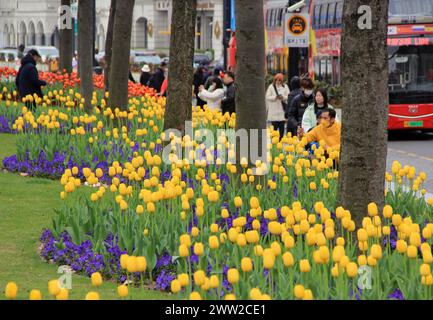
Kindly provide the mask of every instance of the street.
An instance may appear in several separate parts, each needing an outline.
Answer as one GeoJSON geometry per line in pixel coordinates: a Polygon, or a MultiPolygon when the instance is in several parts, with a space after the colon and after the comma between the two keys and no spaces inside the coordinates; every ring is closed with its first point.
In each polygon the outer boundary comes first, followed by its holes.
{"type": "Polygon", "coordinates": [[[413,131],[415,132],[397,132],[391,133],[389,137],[387,167],[388,172],[390,172],[392,163],[395,160],[399,161],[403,166],[408,165],[413,166],[417,169],[417,173],[424,171],[427,175],[427,179],[424,187],[428,193],[433,194],[433,133],[422,133],[413,131]]]}

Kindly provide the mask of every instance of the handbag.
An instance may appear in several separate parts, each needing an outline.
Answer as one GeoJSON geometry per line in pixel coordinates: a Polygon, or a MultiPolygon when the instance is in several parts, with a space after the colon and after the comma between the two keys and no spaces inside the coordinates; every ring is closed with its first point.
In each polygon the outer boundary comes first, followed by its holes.
{"type": "MultiPolygon", "coordinates": [[[[281,102],[282,108],[285,115],[287,108],[288,104],[286,102],[282,101],[281,102]]],[[[277,95],[278,97],[279,95],[279,93],[275,84],[273,86],[275,91],[277,95]]]]}

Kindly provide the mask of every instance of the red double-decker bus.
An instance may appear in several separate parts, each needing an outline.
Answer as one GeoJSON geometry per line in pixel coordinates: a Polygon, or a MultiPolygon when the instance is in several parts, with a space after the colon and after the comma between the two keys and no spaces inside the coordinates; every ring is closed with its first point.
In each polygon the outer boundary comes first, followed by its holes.
{"type": "MultiPolygon", "coordinates": [[[[433,0],[390,0],[388,38],[389,68],[389,91],[390,95],[389,118],[389,130],[417,129],[433,131],[433,0]]],[[[343,4],[344,0],[311,0],[309,9],[312,23],[313,35],[311,40],[309,68],[311,75],[320,81],[325,81],[333,85],[340,85],[340,63],[343,4]]]]}

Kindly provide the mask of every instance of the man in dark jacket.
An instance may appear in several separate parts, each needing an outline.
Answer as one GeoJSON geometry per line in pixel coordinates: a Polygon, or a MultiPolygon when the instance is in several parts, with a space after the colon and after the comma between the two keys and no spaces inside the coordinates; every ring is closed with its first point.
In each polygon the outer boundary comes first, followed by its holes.
{"type": "Polygon", "coordinates": [[[303,78],[301,81],[301,92],[295,97],[293,99],[289,105],[287,114],[288,124],[288,131],[292,133],[292,137],[293,136],[297,135],[298,128],[302,123],[303,114],[307,108],[314,98],[314,84],[311,78],[303,78]]]}
{"type": "Polygon", "coordinates": [[[225,96],[221,102],[222,113],[224,114],[228,111],[231,115],[236,112],[235,97],[235,87],[234,83],[235,77],[233,73],[231,72],[227,72],[224,76],[224,77],[223,81],[227,88],[225,96]]]}
{"type": "Polygon", "coordinates": [[[166,62],[162,62],[160,66],[155,72],[152,76],[149,81],[149,87],[155,89],[159,94],[161,90],[161,87],[165,79],[165,72],[167,68],[167,64],[166,62]]]}
{"type": "MultiPolygon", "coordinates": [[[[16,77],[15,83],[19,93],[19,95],[22,99],[28,95],[36,95],[41,98],[44,97],[40,86],[45,86],[48,84],[46,82],[39,79],[38,72],[36,68],[37,60],[41,58],[37,50],[32,49],[21,59],[21,65],[16,77]]],[[[34,109],[36,105],[35,102],[27,107],[34,109]]]]}
{"type": "Polygon", "coordinates": [[[216,67],[214,70],[212,75],[208,77],[204,85],[204,86],[206,90],[210,87],[213,82],[214,79],[220,77],[220,74],[222,70],[220,67],[216,67]]]}
{"type": "Polygon", "coordinates": [[[286,105],[285,114],[285,118],[288,119],[289,117],[289,109],[294,98],[300,94],[302,93],[300,85],[300,79],[298,76],[294,76],[290,81],[289,87],[290,91],[286,105]]]}
{"type": "Polygon", "coordinates": [[[205,85],[207,78],[206,74],[207,76],[206,70],[204,66],[199,66],[194,74],[194,93],[197,98],[197,106],[203,107],[203,106],[207,103],[198,97],[199,89],[200,87],[205,85]]]}

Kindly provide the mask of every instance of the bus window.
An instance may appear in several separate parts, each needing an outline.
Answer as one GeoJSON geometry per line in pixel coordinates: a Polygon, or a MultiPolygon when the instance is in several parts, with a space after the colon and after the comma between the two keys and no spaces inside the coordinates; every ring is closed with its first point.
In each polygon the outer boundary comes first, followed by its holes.
{"type": "Polygon", "coordinates": [[[314,28],[318,28],[320,17],[320,7],[321,6],[317,5],[314,7],[314,11],[313,26],[314,28]]]}
{"type": "Polygon", "coordinates": [[[279,14],[278,23],[279,21],[278,26],[282,27],[280,26],[283,26],[283,16],[284,10],[282,9],[280,9],[279,14]]]}
{"type": "Polygon", "coordinates": [[[316,56],[313,61],[314,63],[314,71],[315,79],[317,80],[319,76],[319,69],[320,67],[319,60],[316,56]]]}
{"type": "Polygon", "coordinates": [[[415,16],[420,15],[433,15],[433,0],[411,0],[410,3],[406,0],[390,0],[389,7],[389,13],[390,17],[396,16],[407,15],[415,16]]]}
{"type": "Polygon", "coordinates": [[[335,11],[336,3],[330,3],[328,9],[328,24],[331,28],[335,26],[335,11]]]}
{"type": "Polygon", "coordinates": [[[319,26],[319,28],[322,28],[322,22],[323,24],[322,20],[323,21],[322,17],[323,5],[320,5],[319,8],[319,21],[318,19],[317,23],[319,26]]]}
{"type": "Polygon", "coordinates": [[[322,57],[320,60],[320,66],[319,81],[326,81],[325,77],[326,73],[326,64],[324,63],[325,61],[322,57]]]}
{"type": "Polygon", "coordinates": [[[271,26],[274,27],[276,26],[277,10],[275,9],[272,10],[272,14],[271,18],[272,16],[271,26]]]}
{"type": "Polygon", "coordinates": [[[333,84],[334,79],[333,78],[333,74],[332,61],[332,57],[330,57],[326,59],[327,67],[327,79],[328,83],[333,84]]]}
{"type": "Polygon", "coordinates": [[[335,23],[338,25],[342,24],[343,8],[343,2],[339,2],[338,4],[337,2],[336,12],[335,23]]]}
{"type": "Polygon", "coordinates": [[[322,6],[321,4],[320,25],[324,28],[326,27],[327,19],[327,4],[323,4],[322,6]]]}
{"type": "Polygon", "coordinates": [[[333,86],[340,85],[340,66],[339,57],[333,57],[333,86]]]}
{"type": "Polygon", "coordinates": [[[270,18],[269,27],[273,28],[271,27],[273,27],[274,15],[274,11],[272,8],[270,11],[270,18]]]}

